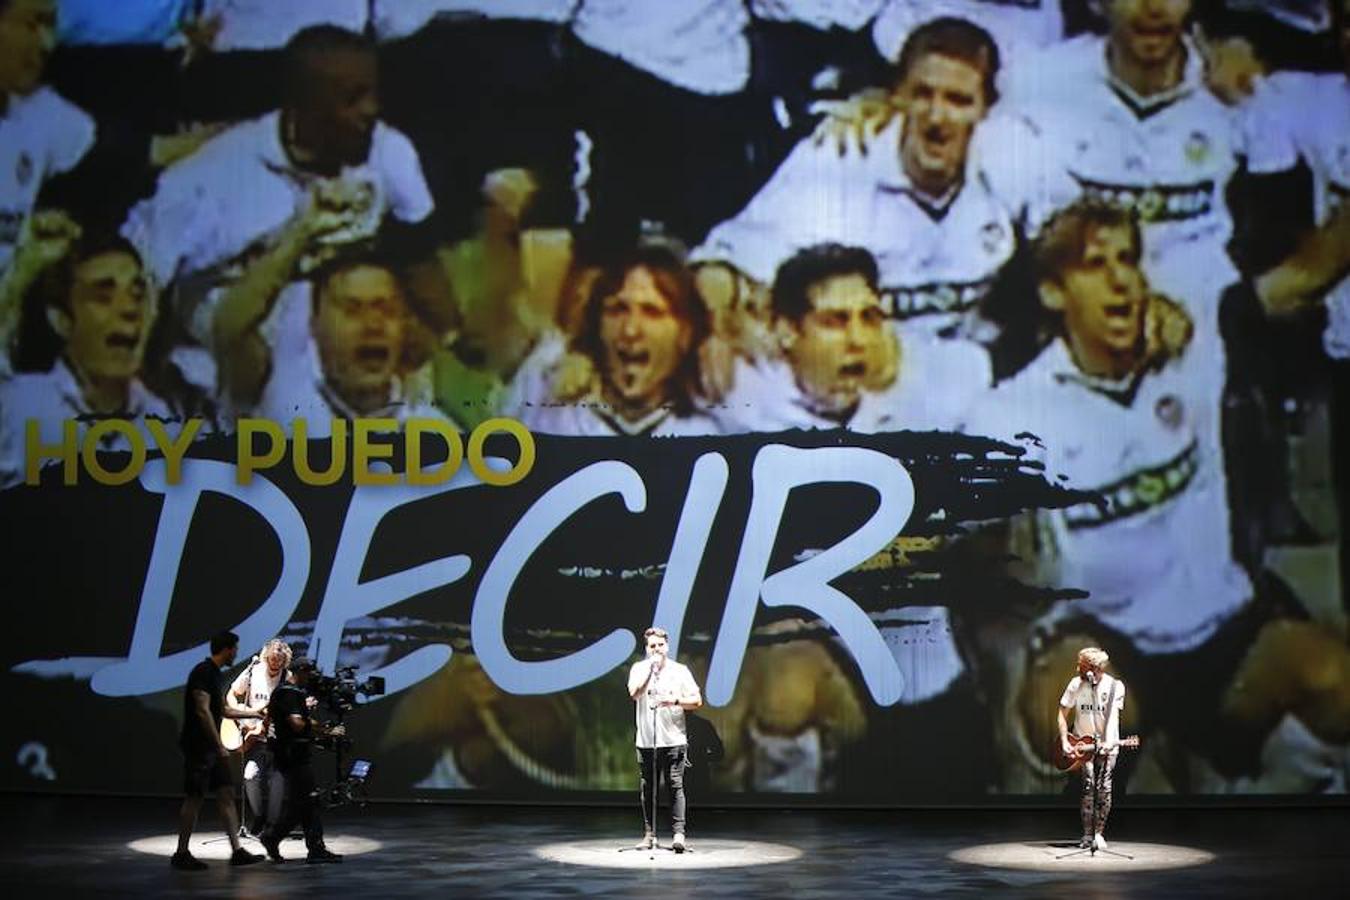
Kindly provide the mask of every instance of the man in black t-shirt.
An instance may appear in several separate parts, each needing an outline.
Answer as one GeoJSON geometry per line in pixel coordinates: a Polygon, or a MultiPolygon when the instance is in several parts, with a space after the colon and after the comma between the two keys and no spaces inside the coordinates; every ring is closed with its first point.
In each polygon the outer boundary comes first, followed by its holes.
{"type": "Polygon", "coordinates": [[[217,801],[232,849],[230,865],[247,865],[262,861],[262,857],[244,850],[239,843],[239,830],[232,777],[227,764],[229,752],[221,741],[220,726],[223,717],[240,717],[259,715],[257,711],[242,709],[224,704],[220,670],[235,661],[239,641],[237,635],[227,631],[212,637],[209,655],[190,672],[184,695],[184,714],[179,743],[184,755],[184,800],[181,808],[177,849],[170,861],[174,869],[201,870],[207,868],[206,864],[192,856],[189,850],[189,841],[206,792],[215,788],[217,801]]]}
{"type": "MultiPolygon", "coordinates": [[[[342,856],[328,850],[324,843],[318,804],[315,798],[316,780],[311,758],[314,739],[319,736],[320,723],[308,715],[311,707],[308,685],[317,668],[313,661],[301,657],[291,664],[293,683],[280,685],[272,695],[268,708],[275,733],[269,740],[275,764],[284,781],[284,799],[280,819],[270,824],[259,839],[270,858],[275,862],[285,861],[279,851],[279,843],[297,823],[303,826],[308,853],[307,863],[334,863],[342,861],[342,856]]],[[[325,733],[340,737],[343,732],[339,726],[325,733]]]]}

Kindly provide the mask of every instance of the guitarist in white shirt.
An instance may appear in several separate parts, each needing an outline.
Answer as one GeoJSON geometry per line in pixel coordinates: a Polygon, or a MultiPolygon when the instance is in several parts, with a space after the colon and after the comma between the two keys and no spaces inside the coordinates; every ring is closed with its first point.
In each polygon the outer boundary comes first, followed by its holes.
{"type": "Polygon", "coordinates": [[[1093,735],[1102,749],[1083,766],[1084,775],[1080,806],[1083,835],[1081,846],[1105,850],[1108,846],[1102,834],[1112,806],[1112,778],[1120,744],[1119,721],[1125,698],[1125,683],[1104,672],[1110,656],[1103,650],[1094,646],[1080,649],[1077,658],[1078,673],[1070,680],[1059,701],[1057,720],[1061,752],[1069,759],[1077,754],[1070,740],[1067,712],[1072,709],[1074,717],[1072,734],[1078,736],[1093,735]],[[1100,774],[1095,770],[1098,758],[1103,766],[1100,774]],[[1098,786],[1095,802],[1093,796],[1093,783],[1098,786]]]}
{"type": "MultiPolygon", "coordinates": [[[[279,773],[275,771],[267,739],[271,724],[261,718],[239,719],[245,760],[243,788],[250,815],[246,821],[249,832],[256,835],[261,833],[266,824],[279,818],[283,792],[279,773]]],[[[254,710],[267,709],[273,692],[285,679],[293,654],[287,643],[275,638],[266,643],[259,653],[231,684],[228,699],[238,706],[254,710]]]]}

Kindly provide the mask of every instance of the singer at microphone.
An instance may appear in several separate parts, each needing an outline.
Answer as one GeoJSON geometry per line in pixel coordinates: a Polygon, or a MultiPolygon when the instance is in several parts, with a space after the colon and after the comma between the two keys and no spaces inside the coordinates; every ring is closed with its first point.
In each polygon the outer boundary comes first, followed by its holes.
{"type": "Polygon", "coordinates": [[[637,845],[639,849],[650,849],[656,840],[654,815],[657,781],[664,772],[671,805],[673,840],[672,849],[681,854],[685,850],[686,802],[683,782],[684,770],[688,763],[685,711],[698,709],[702,704],[701,694],[689,668],[668,658],[668,635],[664,629],[653,627],[644,632],[645,658],[631,666],[627,686],[630,697],[635,703],[636,741],[644,835],[637,845]]]}
{"type": "Polygon", "coordinates": [[[1108,849],[1103,833],[1112,807],[1112,779],[1120,744],[1120,715],[1124,705],[1125,683],[1105,672],[1110,657],[1102,648],[1088,647],[1078,651],[1077,673],[1069,682],[1060,699],[1057,721],[1061,753],[1067,758],[1075,757],[1076,751],[1070,736],[1069,715],[1073,716],[1073,736],[1093,736],[1097,750],[1082,767],[1084,775],[1080,807],[1080,817],[1083,833],[1081,846],[1098,850],[1108,849]]]}

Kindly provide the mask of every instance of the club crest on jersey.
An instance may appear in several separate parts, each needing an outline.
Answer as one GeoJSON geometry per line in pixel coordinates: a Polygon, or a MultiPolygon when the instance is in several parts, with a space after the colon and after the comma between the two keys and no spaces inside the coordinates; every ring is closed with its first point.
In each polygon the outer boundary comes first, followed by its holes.
{"type": "Polygon", "coordinates": [[[34,176],[34,164],[31,155],[26,151],[21,151],[16,162],[15,175],[17,183],[21,186],[27,186],[34,176]]]}
{"type": "Polygon", "coordinates": [[[1211,141],[1205,133],[1197,131],[1191,134],[1186,143],[1184,150],[1186,158],[1192,165],[1198,165],[1204,162],[1209,157],[1211,150],[1211,141]]]}
{"type": "Polygon", "coordinates": [[[1171,430],[1175,430],[1180,427],[1184,419],[1185,409],[1182,401],[1177,395],[1167,394],[1156,402],[1154,410],[1157,417],[1162,424],[1171,430]]]}

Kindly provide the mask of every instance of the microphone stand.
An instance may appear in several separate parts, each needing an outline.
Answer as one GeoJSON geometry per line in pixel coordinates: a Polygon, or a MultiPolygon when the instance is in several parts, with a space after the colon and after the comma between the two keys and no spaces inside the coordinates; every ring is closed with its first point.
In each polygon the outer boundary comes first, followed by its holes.
{"type": "MultiPolygon", "coordinates": [[[[648,686],[644,692],[644,696],[651,713],[652,728],[651,732],[653,745],[650,749],[650,768],[651,805],[649,822],[652,830],[652,845],[649,849],[649,859],[655,860],[655,851],[659,849],[671,849],[660,846],[657,836],[657,796],[659,785],[657,778],[657,752],[656,741],[658,706],[656,702],[652,697],[650,681],[655,677],[655,672],[648,675],[648,686]]],[[[622,847],[619,852],[640,849],[637,847],[622,847]]],[[[646,803],[645,796],[642,803],[646,803]]]]}

